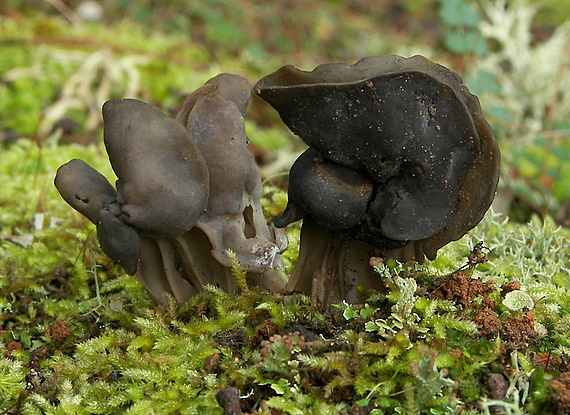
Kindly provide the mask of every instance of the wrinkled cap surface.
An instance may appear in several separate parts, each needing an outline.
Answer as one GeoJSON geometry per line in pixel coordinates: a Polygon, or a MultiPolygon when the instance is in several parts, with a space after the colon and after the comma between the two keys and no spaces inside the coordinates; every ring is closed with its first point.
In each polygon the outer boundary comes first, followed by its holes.
{"type": "MultiPolygon", "coordinates": [[[[498,178],[498,151],[491,132],[481,113],[478,103],[455,73],[420,56],[407,59],[392,55],[382,57],[366,58],[353,65],[338,63],[321,65],[311,72],[301,71],[291,66],[286,66],[259,81],[254,88],[255,92],[275,108],[289,128],[324,158],[358,171],[374,182],[374,190],[359,224],[353,228],[353,236],[374,244],[375,234],[396,241],[423,240],[443,231],[451,221],[457,226],[458,216],[465,214],[457,211],[461,191],[470,184],[465,181],[476,164],[481,171],[479,177],[488,176],[477,185],[493,190],[479,193],[471,202],[488,210],[498,178]],[[486,152],[487,162],[480,163],[482,150],[486,152]]],[[[479,210],[464,220],[463,233],[480,221],[479,210]]],[[[447,233],[453,238],[459,237],[456,231],[447,233]]],[[[297,187],[292,179],[290,185],[295,193],[297,187]]]]}
{"type": "Polygon", "coordinates": [[[154,107],[138,100],[125,99],[108,101],[103,105],[104,133],[105,143],[111,164],[118,178],[116,185],[118,193],[117,200],[121,207],[120,219],[136,228],[143,235],[157,238],[177,236],[188,231],[205,211],[208,197],[208,173],[205,162],[196,145],[180,123],[170,118],[154,107]]]}

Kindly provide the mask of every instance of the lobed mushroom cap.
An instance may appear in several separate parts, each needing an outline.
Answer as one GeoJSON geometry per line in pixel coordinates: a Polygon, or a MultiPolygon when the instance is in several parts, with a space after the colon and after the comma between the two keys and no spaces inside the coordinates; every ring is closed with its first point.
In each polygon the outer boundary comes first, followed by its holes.
{"type": "Polygon", "coordinates": [[[73,159],[58,168],[54,181],[55,185],[63,199],[76,210],[96,225],[99,220],[100,211],[117,200],[117,192],[103,175],[83,161],[79,159],[73,159]]]}
{"type": "Polygon", "coordinates": [[[65,200],[96,224],[100,245],[107,255],[118,262],[130,275],[135,273],[155,301],[166,303],[169,295],[181,302],[200,291],[206,283],[231,291],[238,289],[230,269],[232,264],[226,253],[226,248],[233,251],[253,282],[275,291],[281,291],[286,284],[274,267],[283,266],[279,255],[287,246],[286,234],[267,225],[261,207],[261,175],[248,148],[243,117],[251,94],[251,85],[239,75],[220,74],[186,98],[174,120],[152,106],[133,99],[107,101],[103,107],[105,144],[111,164],[118,178],[115,189],[103,176],[80,160],[73,160],[59,169],[55,182],[65,200]]]}
{"type": "Polygon", "coordinates": [[[196,145],[181,124],[154,107],[138,100],[126,99],[107,101],[103,107],[104,131],[105,144],[111,164],[118,178],[116,185],[118,192],[117,198],[121,211],[119,218],[137,229],[141,235],[157,238],[177,236],[187,232],[204,212],[207,205],[209,188],[206,164],[196,145]]]}
{"type": "Polygon", "coordinates": [[[186,126],[187,130],[194,140],[204,158],[209,171],[210,191],[207,209],[209,214],[216,215],[241,213],[244,208],[243,194],[245,189],[246,179],[253,161],[251,154],[247,149],[247,140],[243,118],[235,103],[221,96],[216,89],[209,94],[197,101],[190,112],[186,126]]]}
{"type": "Polygon", "coordinates": [[[190,113],[198,101],[203,98],[217,94],[221,97],[233,103],[241,113],[242,117],[244,116],[251,97],[251,86],[248,80],[238,75],[227,73],[221,73],[210,79],[202,86],[186,97],[175,117],[176,120],[184,125],[187,125],[190,113]]]}
{"type": "Polygon", "coordinates": [[[120,209],[116,204],[117,195],[116,191],[104,176],[80,159],[74,159],[59,167],[55,178],[54,183],[61,195],[70,205],[96,225],[98,238],[102,249],[109,257],[116,261],[131,275],[136,272],[138,260],[140,255],[140,245],[139,236],[133,228],[118,219],[116,209],[120,209]]]}
{"type": "Polygon", "coordinates": [[[217,91],[221,96],[235,104],[242,115],[244,117],[251,97],[251,86],[248,80],[239,75],[227,73],[221,73],[210,79],[205,84],[205,86],[213,86],[217,87],[217,91]]]}
{"type": "Polygon", "coordinates": [[[141,252],[141,244],[139,235],[132,227],[123,222],[107,209],[101,211],[97,225],[97,233],[99,242],[102,249],[109,257],[119,263],[129,275],[134,275],[137,271],[138,264],[141,252]]]}
{"type": "MultiPolygon", "coordinates": [[[[367,176],[363,182],[373,181],[373,190],[358,224],[340,234],[348,238],[359,239],[383,248],[401,246],[412,241],[421,241],[427,257],[434,257],[438,248],[453,239],[457,239],[476,224],[491,204],[498,179],[499,153],[490,128],[482,116],[477,99],[471,95],[457,74],[420,56],[407,59],[392,55],[363,59],[355,64],[335,63],[322,65],[309,72],[286,66],[260,80],[253,90],[277,110],[288,127],[324,158],[337,165],[337,169],[351,168],[367,176]]],[[[324,182],[312,169],[307,169],[301,186],[292,174],[290,185],[290,205],[278,223],[284,224],[305,214],[314,215],[316,211],[301,194],[308,193],[303,189],[309,183],[324,182]]],[[[325,184],[314,193],[316,200],[331,189],[325,184]]],[[[328,230],[335,231],[337,227],[323,224],[328,230]]]]}
{"type": "Polygon", "coordinates": [[[297,159],[290,171],[290,179],[291,185],[289,195],[290,202],[287,206],[286,211],[275,220],[275,226],[283,227],[302,218],[305,213],[314,218],[317,223],[332,231],[344,231],[357,225],[365,213],[373,193],[373,181],[364,173],[333,162],[324,158],[316,151],[312,149],[308,149],[297,159]],[[302,211],[298,208],[302,206],[302,211]]]}
{"type": "Polygon", "coordinates": [[[207,237],[212,247],[211,254],[223,266],[230,267],[231,263],[226,254],[227,248],[236,253],[242,267],[249,272],[261,273],[266,284],[275,288],[283,283],[272,277],[277,275],[271,268],[281,266],[281,260],[278,254],[284,250],[287,244],[284,233],[271,228],[267,225],[260,205],[261,189],[261,176],[252,154],[247,148],[249,141],[246,135],[243,116],[250,98],[251,86],[245,78],[232,74],[220,74],[212,79],[185,99],[176,117],[177,121],[183,123],[204,157],[209,173],[210,194],[206,212],[195,224],[207,237]]]}

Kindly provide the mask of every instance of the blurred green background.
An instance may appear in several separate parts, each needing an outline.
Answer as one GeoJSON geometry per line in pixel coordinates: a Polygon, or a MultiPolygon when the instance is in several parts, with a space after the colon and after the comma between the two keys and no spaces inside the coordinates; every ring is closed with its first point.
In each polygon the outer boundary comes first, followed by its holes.
{"type": "MultiPolygon", "coordinates": [[[[184,96],[217,72],[236,72],[253,82],[287,63],[309,71],[320,62],[337,61],[353,62],[365,56],[393,53],[405,56],[421,54],[458,72],[472,92],[479,96],[485,115],[493,127],[503,153],[502,179],[494,208],[523,223],[535,215],[542,217],[549,215],[560,225],[569,225],[570,195],[570,22],[570,2],[549,0],[531,2],[520,0],[354,0],[348,1],[282,0],[271,2],[248,0],[206,0],[201,2],[134,0],[105,1],[55,0],[4,0],[0,9],[0,135],[4,151],[21,136],[33,139],[39,145],[48,140],[60,142],[100,142],[100,105],[109,98],[136,97],[156,105],[168,113],[174,112],[184,96]]],[[[291,136],[272,111],[255,99],[248,113],[248,131],[266,175],[286,171],[303,144],[291,136]]]]}

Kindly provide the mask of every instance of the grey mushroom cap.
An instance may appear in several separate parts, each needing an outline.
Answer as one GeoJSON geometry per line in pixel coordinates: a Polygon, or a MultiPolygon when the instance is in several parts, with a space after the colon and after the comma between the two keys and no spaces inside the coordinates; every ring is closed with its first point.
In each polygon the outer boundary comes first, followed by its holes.
{"type": "Polygon", "coordinates": [[[55,176],[54,183],[60,194],[65,201],[95,224],[97,224],[99,220],[100,211],[112,203],[116,201],[117,193],[115,189],[103,175],[83,161],[79,159],[74,159],[59,167],[55,176]]]}
{"type": "Polygon", "coordinates": [[[58,168],[54,183],[61,195],[70,205],[96,225],[98,238],[102,249],[109,257],[116,261],[131,275],[136,272],[140,253],[140,241],[137,232],[131,227],[118,219],[117,215],[120,214],[120,207],[116,204],[117,195],[116,191],[104,176],[80,159],[74,159],[58,168]]]}
{"type": "Polygon", "coordinates": [[[180,303],[201,291],[207,283],[231,292],[238,290],[227,250],[235,252],[249,282],[279,293],[284,289],[285,282],[276,268],[282,267],[281,253],[287,246],[285,231],[267,226],[261,206],[261,175],[249,150],[243,117],[251,92],[251,87],[245,79],[236,75],[221,74],[187,97],[174,120],[152,106],[132,99],[108,101],[103,108],[105,144],[111,164],[118,178],[115,189],[104,177],[83,162],[75,160],[60,168],[55,181],[64,199],[96,224],[100,245],[107,255],[118,262],[129,274],[135,274],[155,301],[166,304],[171,296],[180,303]]]}
{"type": "Polygon", "coordinates": [[[139,235],[133,228],[120,220],[107,209],[103,209],[100,213],[99,220],[97,224],[97,232],[99,241],[101,248],[107,255],[118,263],[130,275],[134,275],[137,271],[138,263],[141,252],[141,244],[139,235]]]}
{"type": "Polygon", "coordinates": [[[244,187],[252,159],[251,153],[247,149],[247,139],[242,115],[233,102],[223,98],[216,92],[199,100],[193,108],[186,126],[188,132],[192,136],[206,161],[210,175],[210,195],[207,208],[208,213],[213,215],[242,213],[244,206],[244,187]]]}
{"type": "Polygon", "coordinates": [[[251,86],[248,80],[239,75],[227,73],[222,73],[210,79],[205,84],[205,86],[217,86],[217,92],[226,99],[234,103],[242,115],[244,117],[251,97],[251,86]]]}
{"type": "Polygon", "coordinates": [[[179,110],[176,115],[175,119],[183,125],[187,125],[190,114],[197,102],[208,96],[213,96],[217,94],[235,105],[243,117],[245,115],[251,96],[251,86],[247,80],[241,76],[229,73],[222,73],[210,79],[202,86],[186,97],[179,110]]]}
{"type": "Polygon", "coordinates": [[[141,235],[157,238],[177,236],[190,230],[206,209],[209,189],[208,182],[208,171],[204,160],[194,142],[180,123],[170,118],[153,106],[137,100],[126,99],[107,101],[103,107],[104,133],[105,143],[111,164],[118,178],[116,185],[118,192],[117,198],[121,211],[119,219],[135,227],[141,235]]]}
{"type": "Polygon", "coordinates": [[[283,251],[287,244],[283,231],[271,228],[267,225],[260,205],[261,191],[261,176],[252,154],[247,148],[249,140],[246,135],[243,113],[245,108],[240,109],[239,105],[246,105],[249,100],[251,87],[243,77],[230,74],[222,74],[212,79],[213,84],[208,84],[196,91],[185,100],[176,119],[184,123],[188,132],[196,143],[206,162],[209,173],[210,194],[206,211],[195,225],[204,232],[212,246],[211,254],[221,264],[227,267],[232,266],[225,252],[229,249],[236,253],[243,269],[249,272],[261,273],[268,283],[272,278],[273,268],[281,267],[282,263],[279,253],[283,251]]]}

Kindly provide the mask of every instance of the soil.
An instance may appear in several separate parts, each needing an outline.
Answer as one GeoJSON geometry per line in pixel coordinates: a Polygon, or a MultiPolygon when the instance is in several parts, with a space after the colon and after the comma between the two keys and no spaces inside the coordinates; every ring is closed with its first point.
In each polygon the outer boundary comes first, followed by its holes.
{"type": "Polygon", "coordinates": [[[258,329],[253,337],[249,341],[249,346],[254,348],[260,345],[263,341],[267,340],[278,332],[278,327],[276,323],[271,319],[266,319],[261,325],[258,329]]]}
{"type": "MultiPolygon", "coordinates": [[[[533,312],[529,311],[521,315],[513,315],[501,320],[497,311],[498,305],[491,295],[496,292],[497,288],[494,282],[490,281],[485,282],[471,277],[468,272],[459,271],[443,278],[434,292],[433,297],[452,301],[463,307],[464,312],[474,311],[473,321],[477,323],[479,330],[479,335],[488,338],[500,335],[504,343],[506,355],[516,349],[525,349],[535,340],[539,337],[539,333],[535,330],[535,322],[533,312]]],[[[520,284],[516,282],[509,282],[500,287],[501,296],[514,290],[520,289],[520,284]]]]}
{"type": "Polygon", "coordinates": [[[566,415],[570,414],[570,372],[565,372],[555,379],[551,381],[550,385],[554,393],[554,399],[557,404],[557,415],[566,415]]]}
{"type": "Polygon", "coordinates": [[[51,338],[56,346],[61,346],[65,341],[72,333],[69,324],[63,320],[57,320],[52,324],[50,325],[46,331],[46,335],[51,338]]]}
{"type": "Polygon", "coordinates": [[[451,301],[462,306],[464,310],[477,306],[482,308],[493,307],[495,303],[489,298],[489,294],[495,291],[495,285],[491,282],[484,282],[473,278],[465,272],[457,272],[443,278],[439,281],[439,284],[432,297],[451,301]],[[473,300],[480,295],[482,300],[481,304],[473,304],[473,300]]]}

